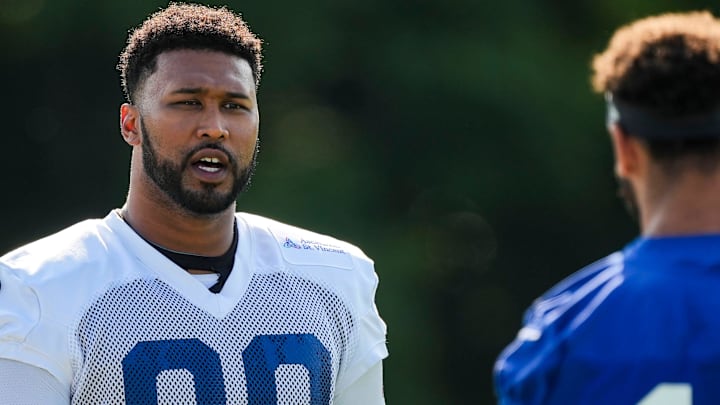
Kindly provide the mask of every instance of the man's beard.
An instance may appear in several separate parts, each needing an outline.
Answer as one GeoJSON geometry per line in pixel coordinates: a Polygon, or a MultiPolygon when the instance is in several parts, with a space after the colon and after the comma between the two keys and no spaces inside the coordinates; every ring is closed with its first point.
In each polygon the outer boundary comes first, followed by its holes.
{"type": "Polygon", "coordinates": [[[631,183],[626,179],[618,178],[618,195],[623,202],[627,210],[631,217],[635,220],[639,220],[639,211],[637,203],[637,198],[633,187],[631,183]]]}
{"type": "Polygon", "coordinates": [[[246,167],[240,167],[236,158],[225,150],[223,146],[217,143],[203,143],[188,151],[180,164],[176,164],[171,161],[159,157],[151,141],[152,137],[141,118],[140,124],[143,134],[142,156],[145,173],[167,196],[179,206],[187,211],[197,215],[204,216],[217,214],[229,208],[237,199],[240,194],[248,189],[256,166],[256,159],[259,148],[259,140],[257,141],[251,162],[246,167]],[[216,190],[217,186],[213,184],[204,184],[202,191],[191,190],[183,186],[183,174],[190,166],[190,159],[192,155],[205,148],[221,150],[226,154],[229,160],[227,169],[233,177],[233,183],[230,192],[223,193],[216,190]]]}

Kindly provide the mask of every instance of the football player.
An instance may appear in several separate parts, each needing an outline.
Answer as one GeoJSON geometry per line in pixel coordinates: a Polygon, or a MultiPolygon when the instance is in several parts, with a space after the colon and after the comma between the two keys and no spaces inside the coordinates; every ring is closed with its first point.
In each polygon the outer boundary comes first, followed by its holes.
{"type": "Polygon", "coordinates": [[[120,128],[123,139],[132,149],[129,192],[125,204],[101,219],[89,219],[4,255],[0,263],[0,404],[279,404],[383,404],[382,361],[387,355],[385,326],[373,303],[377,280],[372,261],[358,248],[346,242],[247,213],[236,213],[236,197],[249,185],[258,149],[259,114],[256,93],[262,70],[261,43],[238,14],[224,8],[174,4],[154,14],[132,32],[118,64],[127,101],[120,109],[120,128]]]}
{"type": "Polygon", "coordinates": [[[606,50],[594,58],[593,88],[607,99],[607,124],[615,158],[615,171],[628,206],[637,213],[641,234],[624,248],[570,276],[536,300],[525,314],[524,323],[515,340],[500,355],[493,370],[500,404],[720,404],[720,234],[720,22],[707,11],[658,15],[636,21],[616,31],[606,50]]]}

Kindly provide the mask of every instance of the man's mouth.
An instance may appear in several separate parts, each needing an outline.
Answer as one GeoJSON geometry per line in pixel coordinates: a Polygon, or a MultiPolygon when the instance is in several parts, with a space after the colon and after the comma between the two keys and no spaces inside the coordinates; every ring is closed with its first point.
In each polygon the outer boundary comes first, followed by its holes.
{"type": "Polygon", "coordinates": [[[203,157],[193,164],[198,168],[203,171],[210,173],[214,173],[221,170],[226,166],[218,158],[214,157],[203,157]]]}

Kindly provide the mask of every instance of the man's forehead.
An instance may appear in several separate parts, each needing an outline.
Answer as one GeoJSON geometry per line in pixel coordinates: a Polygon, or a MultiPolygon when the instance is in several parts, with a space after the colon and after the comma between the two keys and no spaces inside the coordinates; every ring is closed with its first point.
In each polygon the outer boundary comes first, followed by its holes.
{"type": "Polygon", "coordinates": [[[183,49],[163,52],[157,58],[155,71],[147,77],[147,89],[164,92],[172,91],[178,88],[197,88],[204,89],[221,88],[227,91],[253,93],[255,84],[252,70],[248,61],[241,57],[217,51],[201,50],[187,50],[183,49]]]}
{"type": "Polygon", "coordinates": [[[164,52],[158,55],[156,73],[166,72],[174,76],[179,74],[188,76],[197,75],[212,75],[217,77],[240,78],[252,78],[252,70],[247,60],[239,56],[217,51],[199,50],[173,50],[164,52]]]}

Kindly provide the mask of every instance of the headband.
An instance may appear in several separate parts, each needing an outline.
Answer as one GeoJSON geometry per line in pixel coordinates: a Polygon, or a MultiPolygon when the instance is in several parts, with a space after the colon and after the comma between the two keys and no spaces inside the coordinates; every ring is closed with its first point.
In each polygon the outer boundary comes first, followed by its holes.
{"type": "Polygon", "coordinates": [[[605,97],[607,104],[607,124],[619,124],[627,133],[651,140],[693,139],[704,138],[720,138],[720,107],[706,113],[694,114],[678,117],[664,116],[647,108],[640,107],[624,102],[613,97],[612,93],[606,92],[605,97]]]}

